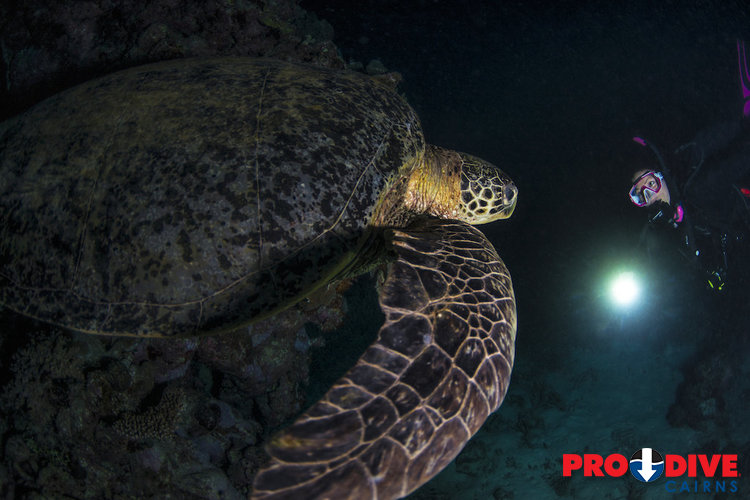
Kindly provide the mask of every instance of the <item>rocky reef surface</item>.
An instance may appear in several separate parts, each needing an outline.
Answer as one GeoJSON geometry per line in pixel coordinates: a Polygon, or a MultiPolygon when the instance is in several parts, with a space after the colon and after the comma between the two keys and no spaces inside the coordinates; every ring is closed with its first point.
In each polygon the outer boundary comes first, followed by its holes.
{"type": "MultiPolygon", "coordinates": [[[[312,350],[325,342],[323,333],[340,327],[346,306],[341,287],[330,287],[270,319],[222,336],[181,340],[102,337],[67,331],[25,318],[0,306],[0,498],[247,498],[254,475],[263,459],[262,442],[276,429],[303,409],[312,350]]],[[[0,119],[6,118],[63,89],[111,71],[153,61],[185,57],[220,55],[265,56],[335,68],[346,66],[332,40],[332,26],[302,9],[296,0],[182,1],[127,2],[123,0],[30,1],[0,3],[0,119]]]]}
{"type": "Polygon", "coordinates": [[[0,2],[0,119],[4,119],[65,88],[112,71],[149,62],[176,58],[221,55],[264,56],[337,68],[345,66],[333,41],[333,27],[299,6],[297,0],[160,0],[145,2],[130,2],[123,0],[31,0],[0,2]]]}
{"type": "Polygon", "coordinates": [[[323,332],[340,326],[344,315],[344,300],[339,289],[331,287],[313,304],[307,302],[293,307],[272,318],[221,336],[177,340],[153,338],[141,339],[97,336],[67,331],[19,316],[7,309],[0,312],[0,498],[162,498],[170,494],[185,498],[247,498],[255,472],[264,459],[262,444],[272,432],[303,409],[312,346],[324,344],[323,332]],[[307,331],[316,332],[312,340],[307,331]]]}

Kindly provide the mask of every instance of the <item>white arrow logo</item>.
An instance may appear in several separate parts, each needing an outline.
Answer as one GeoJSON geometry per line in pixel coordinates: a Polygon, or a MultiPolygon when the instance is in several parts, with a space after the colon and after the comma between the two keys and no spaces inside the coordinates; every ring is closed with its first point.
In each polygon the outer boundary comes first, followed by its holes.
{"type": "Polygon", "coordinates": [[[653,467],[652,458],[652,448],[642,448],[641,452],[642,456],[641,468],[639,470],[640,474],[643,478],[647,483],[656,471],[653,467]]]}

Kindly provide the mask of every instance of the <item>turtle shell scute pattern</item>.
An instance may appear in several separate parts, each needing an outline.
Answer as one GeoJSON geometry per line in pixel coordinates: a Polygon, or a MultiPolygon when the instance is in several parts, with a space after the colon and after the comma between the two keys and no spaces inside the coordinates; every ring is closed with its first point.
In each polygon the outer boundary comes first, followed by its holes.
{"type": "Polygon", "coordinates": [[[395,91],[364,75],[260,59],[222,58],[170,61],[126,70],[71,88],[0,126],[0,302],[22,313],[68,327],[94,333],[181,336],[222,330],[283,307],[326,279],[356,252],[380,195],[402,165],[425,150],[417,115],[395,91]]]}

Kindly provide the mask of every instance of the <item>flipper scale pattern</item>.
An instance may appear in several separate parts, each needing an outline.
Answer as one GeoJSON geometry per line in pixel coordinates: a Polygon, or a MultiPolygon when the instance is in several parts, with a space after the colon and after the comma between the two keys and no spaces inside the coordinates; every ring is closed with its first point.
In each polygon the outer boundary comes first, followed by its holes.
{"type": "Polygon", "coordinates": [[[349,372],[333,386],[323,398],[286,429],[279,433],[267,447],[272,460],[256,475],[253,498],[264,499],[386,499],[403,497],[427,481],[451,462],[486,419],[501,403],[507,390],[514,359],[516,324],[515,300],[510,275],[492,245],[480,231],[463,222],[434,219],[422,219],[403,230],[394,230],[391,241],[398,257],[391,265],[379,299],[386,318],[376,341],[349,372]]]}

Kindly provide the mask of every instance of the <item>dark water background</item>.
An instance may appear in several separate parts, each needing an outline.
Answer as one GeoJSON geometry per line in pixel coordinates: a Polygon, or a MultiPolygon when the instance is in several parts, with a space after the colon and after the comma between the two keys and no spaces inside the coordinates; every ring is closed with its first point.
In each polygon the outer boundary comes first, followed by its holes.
{"type": "MultiPolygon", "coordinates": [[[[703,276],[692,272],[665,240],[661,251],[648,255],[638,241],[646,216],[627,201],[630,176],[642,152],[630,139],[641,134],[667,152],[691,140],[699,130],[717,121],[737,118],[742,110],[735,40],[750,37],[749,8],[740,2],[680,2],[558,3],[520,2],[363,1],[346,4],[307,0],[301,4],[335,26],[334,40],[346,59],[366,63],[375,58],[404,77],[401,90],[420,115],[428,142],[476,154],[497,164],[513,177],[520,190],[518,207],[512,219],[483,227],[512,272],[518,303],[519,324],[516,367],[508,398],[498,418],[512,424],[510,431],[481,431],[476,440],[503,441],[502,432],[518,432],[520,419],[544,418],[548,406],[529,409],[514,422],[513,401],[522,401],[534,384],[555,386],[561,423],[579,398],[605,413],[620,412],[597,398],[613,397],[634,411],[621,417],[642,439],[632,439],[632,446],[656,446],[643,443],[673,429],[687,452],[698,447],[746,449],[750,433],[745,426],[732,427],[719,417],[699,432],[688,425],[674,427],[667,421],[666,407],[694,406],[700,398],[690,394],[696,364],[714,356],[713,366],[720,366],[725,353],[746,352],[749,326],[747,282],[735,281],[733,293],[720,296],[707,290],[703,276]],[[616,268],[635,265],[644,274],[646,291],[638,310],[613,312],[604,297],[606,277],[616,268]],[[660,391],[627,391],[630,374],[600,370],[631,358],[645,386],[660,386],[660,391]],[[601,390],[586,394],[571,375],[589,363],[601,390]],[[649,428],[638,424],[639,411],[648,412],[649,428]]],[[[471,443],[465,453],[478,458],[476,466],[458,463],[458,473],[441,485],[439,479],[416,495],[470,498],[543,498],[545,490],[529,485],[512,487],[502,477],[503,462],[483,468],[481,461],[528,455],[513,447],[495,456],[486,445],[471,443]],[[478,489],[447,492],[461,473],[478,489]],[[479,472],[472,476],[471,469],[497,471],[496,481],[479,472]]],[[[561,432],[567,452],[633,453],[621,446],[627,439],[591,442],[599,429],[593,419],[588,432],[585,424],[577,431],[542,424],[538,441],[528,446],[539,460],[552,460],[547,483],[560,476],[560,449],[548,444],[561,432]]],[[[556,493],[595,498],[660,498],[665,490],[607,489],[598,492],[561,488],[556,493]]],[[[740,400],[732,400],[723,409],[742,407],[740,400]]],[[[531,475],[542,483],[539,471],[531,475]]]]}
{"type": "MultiPolygon", "coordinates": [[[[429,142],[489,159],[510,174],[521,191],[514,217],[482,227],[511,271],[518,305],[518,336],[515,368],[506,400],[454,462],[412,496],[419,499],[560,499],[750,498],[750,405],[750,299],[750,260],[733,269],[723,294],[707,290],[705,276],[690,269],[667,233],[656,237],[646,248],[638,238],[647,216],[627,201],[631,173],[644,160],[643,149],[631,142],[634,135],[647,137],[667,154],[713,122],[740,117],[736,39],[750,40],[750,7],[739,1],[590,2],[387,0],[301,0],[301,6],[332,24],[343,59],[368,64],[373,58],[404,77],[400,90],[419,115],[429,142]],[[631,454],[645,446],[666,453],[730,453],[739,455],[738,493],[690,491],[674,494],[664,480],[644,486],[632,478],[561,478],[562,453],[631,454]],[[631,268],[642,278],[642,300],[630,310],[615,309],[608,301],[607,286],[613,272],[631,268]]],[[[206,349],[208,359],[189,364],[196,346],[83,339],[81,334],[50,332],[38,343],[27,338],[39,326],[6,310],[0,352],[0,386],[10,380],[14,406],[0,407],[0,491],[16,491],[18,499],[49,487],[56,466],[71,477],[68,492],[87,478],[77,454],[88,445],[52,428],[52,415],[86,415],[85,396],[95,393],[104,374],[119,380],[116,359],[135,360],[149,355],[148,367],[170,373],[170,362],[189,373],[165,381],[176,388],[183,383],[194,389],[191,397],[213,411],[220,395],[248,413],[230,431],[248,422],[279,426],[273,405],[260,406],[229,382],[235,378],[203,363],[222,361],[225,351],[206,349]],[[54,355],[54,345],[89,374],[60,377],[67,370],[44,357],[16,356],[13,351],[54,355]],[[3,477],[19,480],[18,489],[4,489],[3,477]],[[40,486],[36,470],[47,471],[48,483],[40,486]],[[78,344],[99,347],[80,355],[78,344]],[[35,444],[49,438],[48,449],[35,444]],[[59,373],[50,385],[48,373],[59,373]]],[[[156,496],[162,491],[195,491],[197,498],[241,498],[223,472],[200,482],[189,461],[154,475],[150,463],[167,464],[174,450],[198,450],[226,469],[230,441],[214,441],[202,429],[197,438],[133,448],[127,438],[114,460],[136,460],[132,468],[116,466],[100,483],[117,482],[156,496]],[[177,484],[157,484],[166,476],[179,478],[177,484]]],[[[312,404],[361,355],[383,322],[373,278],[364,276],[347,293],[348,315],[340,331],[322,333],[309,324],[301,330],[299,357],[313,352],[308,400],[312,404]],[[324,349],[310,346],[324,336],[324,349]]],[[[179,2],[206,41],[234,39],[227,18],[218,21],[188,2],[179,2]]],[[[162,390],[140,390],[135,383],[113,390],[113,394],[140,404],[138,414],[157,407],[162,390]]],[[[295,410],[297,381],[307,379],[306,365],[288,356],[279,371],[304,368],[288,386],[295,397],[277,404],[291,415],[295,410]]],[[[248,488],[257,455],[232,456],[233,473],[242,471],[241,487],[248,488]]],[[[263,24],[275,41],[291,27],[272,16],[263,24]]],[[[76,36],[98,27],[98,20],[79,26],[73,17],[64,20],[76,36]]],[[[21,3],[0,4],[0,30],[18,33],[2,16],[21,3]]],[[[285,40],[276,56],[305,49],[307,43],[285,40]]],[[[205,3],[220,12],[241,2],[205,3]]],[[[115,23],[127,43],[135,32],[115,23]]],[[[122,406],[96,406],[101,412],[122,412],[122,406]]],[[[81,454],[95,472],[106,468],[81,454]]],[[[10,70],[0,81],[11,90],[10,70]]],[[[144,15],[144,29],[159,25],[144,15]]],[[[13,53],[4,44],[0,63],[13,53]]],[[[279,3],[269,0],[262,5],[272,11],[279,3]]],[[[86,79],[83,69],[67,79],[86,79]]],[[[13,113],[0,105],[0,116],[13,113]]]]}

